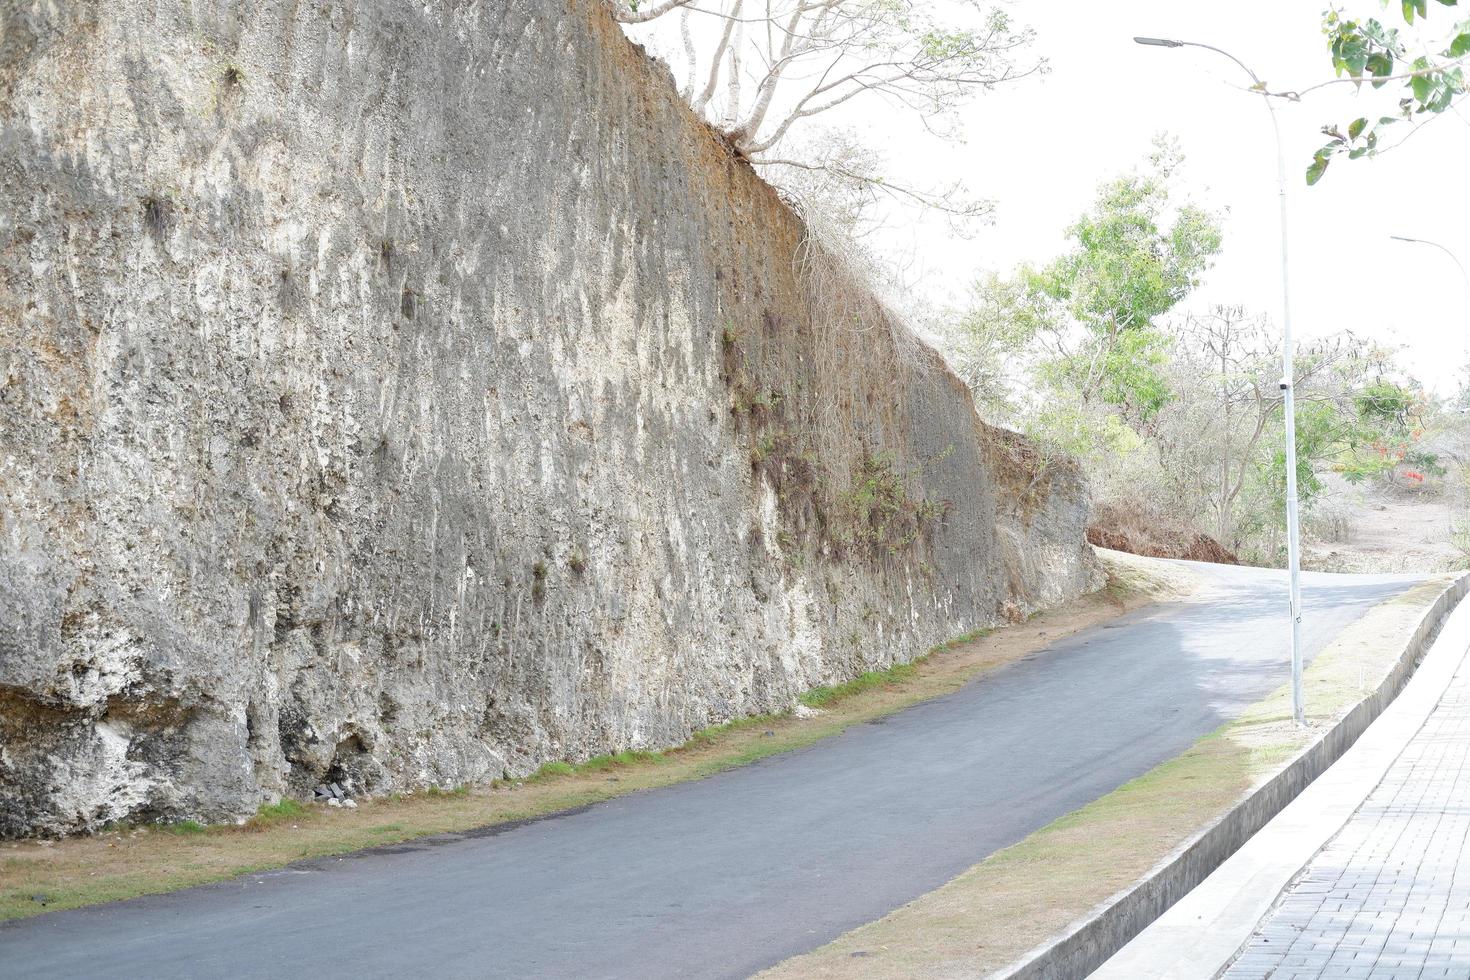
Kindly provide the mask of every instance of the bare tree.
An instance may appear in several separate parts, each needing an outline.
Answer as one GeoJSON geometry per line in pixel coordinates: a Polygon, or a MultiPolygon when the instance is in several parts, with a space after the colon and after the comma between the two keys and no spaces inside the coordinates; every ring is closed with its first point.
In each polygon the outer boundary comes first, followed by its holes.
{"type": "Polygon", "coordinates": [[[850,234],[861,237],[879,229],[873,205],[884,199],[902,205],[912,205],[950,217],[952,231],[962,237],[972,230],[972,221],[988,219],[994,212],[994,202],[972,196],[960,180],[935,188],[922,188],[891,179],[889,162],[882,152],[864,142],[849,130],[820,128],[788,140],[779,157],[762,157],[752,161],[761,167],[763,176],[784,192],[803,214],[815,206],[834,214],[843,214],[850,234]]]}
{"type": "Polygon", "coordinates": [[[1178,484],[1171,488],[1179,500],[1189,499],[1191,488],[1205,491],[1213,519],[1213,536],[1232,549],[1240,548],[1236,525],[1237,501],[1257,463],[1261,442],[1282,399],[1274,379],[1277,344],[1265,318],[1249,316],[1241,306],[1217,306],[1204,316],[1188,316],[1179,332],[1173,383],[1177,392],[1187,393],[1190,387],[1203,388],[1203,398],[1180,397],[1157,430],[1165,480],[1178,484]],[[1185,458],[1198,455],[1197,466],[1185,465],[1185,458]]]}
{"type": "MultiPolygon", "coordinates": [[[[766,0],[761,36],[754,46],[760,65],[749,100],[740,99],[726,134],[741,151],[752,157],[773,150],[797,123],[833,110],[859,96],[881,96],[913,110],[931,126],[974,91],[1008,81],[1032,69],[1018,68],[1012,57],[1031,40],[1031,32],[1015,28],[1005,10],[984,8],[975,0],[956,5],[967,13],[970,23],[951,26],[932,17],[930,5],[913,0],[766,0]]],[[[740,45],[729,48],[732,58],[740,45]]],[[[730,80],[737,79],[732,65],[730,80]]]]}
{"type": "Polygon", "coordinates": [[[954,112],[973,94],[1042,70],[1043,62],[1020,60],[1034,33],[1013,23],[1007,12],[982,0],[665,0],[644,6],[631,0],[610,0],[618,20],[637,25],[678,10],[677,29],[652,26],[648,36],[667,56],[691,105],[722,133],[733,148],[784,187],[809,186],[802,173],[817,171],[856,187],[968,219],[988,215],[989,202],[971,201],[960,186],[921,191],[885,177],[880,153],[855,153],[852,141],[792,140],[815,119],[840,115],[839,110],[869,98],[910,110],[931,133],[950,136],[954,112]]]}
{"type": "Polygon", "coordinates": [[[636,24],[649,22],[675,9],[688,7],[693,0],[664,0],[664,2],[644,5],[634,0],[610,0],[610,6],[615,19],[623,23],[636,24]]]}
{"type": "MultiPolygon", "coordinates": [[[[1266,316],[1252,315],[1240,306],[1216,306],[1204,315],[1188,316],[1176,330],[1170,377],[1174,398],[1149,435],[1157,443],[1161,462],[1160,473],[1171,499],[1182,502],[1198,499],[1208,509],[1215,537],[1233,550],[1241,548],[1241,497],[1263,466],[1262,455],[1281,422],[1280,359],[1279,335],[1266,316]]],[[[1304,409],[1314,405],[1331,406],[1334,431],[1320,443],[1337,447],[1348,441],[1345,429],[1357,415],[1353,404],[1370,361],[1384,353],[1348,332],[1304,344],[1298,351],[1294,370],[1297,400],[1304,409]]]]}

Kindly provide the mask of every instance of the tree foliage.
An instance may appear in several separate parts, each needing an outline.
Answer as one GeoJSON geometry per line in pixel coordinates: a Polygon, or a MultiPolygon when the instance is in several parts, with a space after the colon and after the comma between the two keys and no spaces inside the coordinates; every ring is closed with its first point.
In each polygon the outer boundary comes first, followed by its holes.
{"type": "MultiPolygon", "coordinates": [[[[1306,174],[1307,184],[1315,184],[1323,176],[1332,160],[1342,154],[1351,159],[1375,155],[1382,149],[1381,134],[1387,127],[1437,116],[1453,109],[1468,90],[1463,64],[1470,55],[1470,18],[1452,24],[1439,44],[1424,53],[1414,54],[1401,29],[1374,18],[1350,18],[1334,7],[1324,14],[1324,29],[1335,73],[1376,90],[1393,85],[1399,96],[1396,110],[1373,119],[1364,115],[1344,125],[1326,126],[1323,131],[1331,139],[1316,152],[1306,174]]],[[[1383,0],[1383,7],[1396,6],[1403,21],[1409,26],[1431,14],[1430,0],[1383,0]]],[[[1439,7],[1456,7],[1458,0],[1434,0],[1439,7]]]]}
{"type": "MultiPolygon", "coordinates": [[[[1003,356],[995,344],[998,323],[1007,323],[1007,342],[1012,351],[1025,347],[1032,352],[1031,377],[1047,391],[1032,395],[1054,403],[1057,391],[1074,395],[1084,407],[1096,401],[1114,407],[1129,421],[1142,422],[1153,416],[1168,398],[1168,384],[1162,370],[1168,347],[1157,322],[1194,289],[1221,246],[1221,233],[1217,216],[1192,204],[1171,202],[1171,178],[1180,161],[1176,151],[1162,143],[1145,168],[1103,184],[1092,208],[1068,230],[1069,249],[1042,267],[1022,266],[1009,278],[992,277],[977,287],[975,309],[960,323],[973,349],[995,348],[986,357],[1003,356]]],[[[967,371],[975,375],[984,358],[970,357],[967,371]]]]}
{"type": "MultiPolygon", "coordinates": [[[[1046,455],[1075,457],[1090,476],[1100,503],[1135,503],[1211,534],[1230,550],[1267,563],[1280,560],[1284,526],[1285,453],[1280,333],[1267,319],[1235,306],[1181,312],[1222,243],[1217,218],[1206,209],[1172,200],[1170,181],[1178,160],[1163,153],[1146,168],[1104,184],[1093,207],[1071,228],[1066,252],[1040,268],[1022,267],[1010,276],[987,276],[976,284],[968,310],[956,317],[950,355],[988,419],[1020,429],[1042,444],[1046,455]]],[[[1393,353],[1345,333],[1300,344],[1294,356],[1299,496],[1308,509],[1327,493],[1329,472],[1352,482],[1433,472],[1438,462],[1422,446],[1426,399],[1395,366],[1393,353]]]]}

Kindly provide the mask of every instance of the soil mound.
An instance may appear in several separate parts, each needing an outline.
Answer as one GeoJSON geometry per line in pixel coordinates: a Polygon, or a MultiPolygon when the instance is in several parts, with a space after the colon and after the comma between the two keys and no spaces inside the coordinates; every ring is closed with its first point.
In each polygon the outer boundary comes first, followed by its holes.
{"type": "Polygon", "coordinates": [[[1095,546],[1151,557],[1183,559],[1224,564],[1239,564],[1239,559],[1215,539],[1176,519],[1168,518],[1134,505],[1102,504],[1097,507],[1086,533],[1087,541],[1095,546]]]}

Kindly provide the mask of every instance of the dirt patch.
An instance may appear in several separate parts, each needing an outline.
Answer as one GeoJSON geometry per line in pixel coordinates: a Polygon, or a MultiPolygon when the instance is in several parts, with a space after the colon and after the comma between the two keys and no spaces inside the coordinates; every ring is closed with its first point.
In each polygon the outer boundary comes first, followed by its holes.
{"type": "Polygon", "coordinates": [[[1012,626],[960,638],[937,647],[921,660],[807,696],[822,708],[746,719],[700,733],[683,746],[666,752],[603,757],[575,767],[559,763],[528,780],[359,801],[356,810],[286,804],[264,808],[260,817],[241,826],[130,827],[76,839],[0,843],[0,920],[164,892],[279,867],[291,862],[533,818],[602,801],[636,791],[702,777],[811,744],[850,727],[954,691],[976,677],[1035,652],[1056,641],[1159,599],[1187,595],[1194,582],[1177,568],[1126,555],[1100,555],[1109,577],[1107,588],[1012,626]]]}
{"type": "Polygon", "coordinates": [[[1096,546],[1151,557],[1182,559],[1224,564],[1240,564],[1238,557],[1213,538],[1198,531],[1185,523],[1130,504],[1100,504],[1095,509],[1093,519],[1086,532],[1088,542],[1096,546]]]}
{"type": "Polygon", "coordinates": [[[790,959],[760,975],[765,980],[801,978],[848,978],[977,977],[1002,969],[1143,876],[1185,840],[1215,820],[1253,788],[1277,773],[1292,757],[1372,691],[1395,663],[1423,612],[1451,582],[1442,576],[1377,606],[1343,632],[1313,662],[1305,677],[1309,727],[1298,730],[1291,719],[1290,690],[1287,684],[1179,756],[981,862],[937,890],[810,953],[790,959]]]}
{"type": "Polygon", "coordinates": [[[1401,572],[1448,571],[1466,568],[1467,555],[1456,543],[1464,512],[1448,495],[1388,488],[1355,488],[1331,474],[1327,481],[1333,492],[1331,501],[1309,508],[1304,521],[1302,567],[1311,570],[1342,572],[1401,572]]]}

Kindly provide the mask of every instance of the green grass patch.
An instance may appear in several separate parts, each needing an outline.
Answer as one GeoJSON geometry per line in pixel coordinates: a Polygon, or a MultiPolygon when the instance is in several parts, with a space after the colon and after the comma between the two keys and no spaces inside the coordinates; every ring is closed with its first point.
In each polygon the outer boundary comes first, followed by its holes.
{"type": "Polygon", "coordinates": [[[563,761],[550,762],[542,765],[527,781],[542,781],[552,778],[566,777],[607,772],[642,765],[655,765],[668,761],[665,752],[642,750],[626,750],[621,752],[595,756],[581,763],[571,763],[563,761]]]}
{"type": "Polygon", "coordinates": [[[576,769],[572,764],[562,761],[554,761],[543,764],[527,781],[529,782],[542,781],[551,778],[575,775],[576,769]]]}
{"type": "Polygon", "coordinates": [[[989,636],[994,632],[994,628],[981,628],[964,633],[945,641],[931,648],[924,657],[918,658],[917,663],[936,653],[950,650],[989,636]]]}
{"type": "Polygon", "coordinates": [[[574,767],[578,773],[595,773],[640,764],[658,764],[666,760],[661,752],[638,750],[629,750],[618,753],[596,756],[574,767]]]}
{"type": "Polygon", "coordinates": [[[917,671],[917,664],[926,657],[914,663],[896,664],[883,670],[866,672],[845,683],[814,688],[799,697],[799,703],[811,708],[825,707],[858,694],[885,686],[901,684],[913,678],[917,671]]]}
{"type": "Polygon", "coordinates": [[[276,804],[263,804],[249,823],[257,827],[266,827],[303,817],[308,813],[307,808],[302,804],[292,799],[282,799],[276,804]]]}
{"type": "Polygon", "coordinates": [[[728,722],[711,726],[696,731],[684,745],[668,750],[671,755],[692,748],[703,748],[715,745],[726,736],[758,727],[768,727],[779,719],[785,717],[783,714],[769,713],[732,720],[728,722]]]}
{"type": "Polygon", "coordinates": [[[163,830],[174,835],[183,836],[202,834],[208,831],[208,826],[194,820],[185,820],[161,826],[163,830]]]}
{"type": "Polygon", "coordinates": [[[935,654],[948,651],[983,638],[994,632],[993,628],[980,628],[957,636],[933,646],[923,655],[908,663],[898,663],[882,670],[868,671],[844,683],[817,687],[798,697],[798,701],[806,707],[817,708],[830,706],[845,699],[877,688],[902,685],[910,681],[917,675],[919,667],[935,654]]]}

